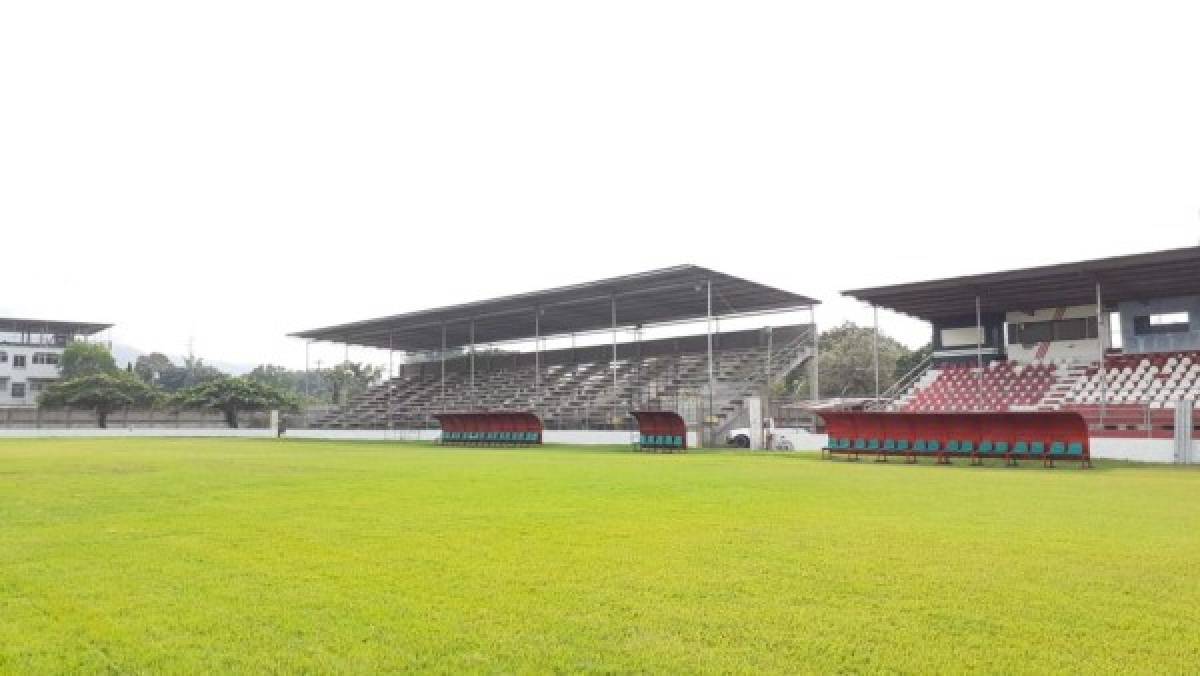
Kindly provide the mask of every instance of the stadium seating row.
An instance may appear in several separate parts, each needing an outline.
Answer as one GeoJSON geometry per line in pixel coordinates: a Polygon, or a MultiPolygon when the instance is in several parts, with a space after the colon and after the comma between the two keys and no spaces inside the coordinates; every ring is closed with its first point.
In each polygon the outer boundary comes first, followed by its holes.
{"type": "Polygon", "coordinates": [[[686,437],[679,435],[653,435],[641,434],[639,438],[639,446],[644,449],[683,450],[686,448],[684,439],[686,437]]]}
{"type": "Polygon", "coordinates": [[[539,442],[539,435],[535,432],[444,432],[441,437],[441,443],[446,444],[466,444],[499,445],[511,444],[515,445],[534,444],[539,442]]]}
{"type": "Polygon", "coordinates": [[[928,456],[936,458],[940,462],[948,462],[951,457],[960,456],[976,461],[991,457],[1004,459],[1012,463],[1019,459],[1040,459],[1051,464],[1054,459],[1083,460],[1084,446],[1082,442],[1051,442],[1048,447],[1045,441],[1018,441],[1014,442],[985,440],[977,443],[971,440],[952,439],[943,446],[941,441],[920,439],[911,442],[905,439],[855,439],[831,437],[823,451],[830,454],[844,454],[856,457],[866,454],[884,458],[891,456],[901,456],[915,462],[918,456],[928,456]]]}
{"type": "MultiPolygon", "coordinates": [[[[315,427],[342,429],[413,428],[431,427],[435,413],[454,411],[537,411],[547,427],[559,429],[593,429],[613,426],[614,410],[623,415],[630,407],[678,409],[680,400],[698,396],[708,385],[708,367],[705,353],[693,351],[700,344],[684,341],[678,353],[656,353],[610,361],[587,361],[540,364],[540,368],[516,354],[478,359],[473,387],[462,356],[448,363],[444,389],[438,364],[426,369],[412,368],[356,397],[345,406],[315,421],[315,427]]],[[[717,388],[713,395],[716,418],[729,416],[746,396],[756,395],[766,379],[765,364],[770,363],[775,378],[781,378],[807,353],[810,341],[807,326],[788,331],[778,330],[781,341],[772,347],[741,345],[759,334],[758,330],[728,333],[729,342],[741,346],[716,349],[714,371],[717,388]]],[[[571,359],[572,350],[546,351],[544,360],[571,359]]],[[[648,349],[671,341],[647,341],[648,349]]],[[[599,356],[582,349],[580,355],[599,356]]]]}

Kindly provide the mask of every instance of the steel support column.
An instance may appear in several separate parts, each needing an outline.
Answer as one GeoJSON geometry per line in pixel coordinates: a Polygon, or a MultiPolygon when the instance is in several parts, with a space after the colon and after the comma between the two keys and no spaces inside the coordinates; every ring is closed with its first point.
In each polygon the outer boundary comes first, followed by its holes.
{"type": "Polygon", "coordinates": [[[811,383],[811,397],[814,402],[820,400],[819,377],[820,353],[819,344],[819,332],[815,316],[815,306],[810,306],[809,309],[813,335],[813,360],[811,383]]]}
{"type": "Polygon", "coordinates": [[[1099,348],[1100,382],[1101,394],[1100,423],[1102,430],[1105,422],[1107,404],[1107,369],[1105,363],[1105,346],[1103,301],[1101,283],[1097,279],[1096,286],[1097,341],[1099,348]]]}
{"type": "Polygon", "coordinates": [[[763,407],[766,412],[766,417],[771,417],[771,402],[773,374],[772,369],[773,331],[773,327],[767,327],[767,347],[765,367],[765,381],[766,385],[765,394],[763,398],[763,407]]]}
{"type": "Polygon", "coordinates": [[[617,314],[615,295],[610,296],[611,314],[612,344],[612,360],[610,366],[612,374],[613,390],[613,422],[614,428],[618,419],[618,388],[617,365],[618,350],[617,345],[617,314]]]}
{"type": "Polygon", "coordinates": [[[880,378],[878,342],[879,332],[878,307],[873,305],[873,325],[872,348],[872,354],[874,378],[874,399],[877,405],[880,398],[880,378]]]}
{"type": "MultiPolygon", "coordinates": [[[[713,321],[712,302],[713,294],[712,281],[710,278],[707,282],[706,316],[707,350],[708,392],[708,409],[706,418],[713,414],[713,407],[715,383],[713,339],[713,329],[712,325],[713,321]]],[[[707,419],[703,422],[707,424],[707,419]]]]}
{"type": "Polygon", "coordinates": [[[441,329],[440,372],[440,388],[441,392],[440,399],[440,409],[443,414],[446,410],[445,406],[446,402],[446,344],[447,340],[446,325],[443,321],[441,329]]]}
{"type": "Polygon", "coordinates": [[[535,332],[535,401],[540,399],[541,381],[540,356],[541,339],[540,334],[540,318],[541,310],[540,306],[535,306],[535,325],[534,323],[535,332]]]}
{"type": "Polygon", "coordinates": [[[982,411],[983,401],[983,363],[982,354],[983,332],[981,313],[981,298],[977,293],[975,299],[977,339],[977,372],[976,376],[977,384],[977,396],[976,411],[982,411]]]}
{"type": "Polygon", "coordinates": [[[388,345],[389,359],[388,364],[389,368],[387,377],[383,383],[386,388],[387,402],[387,422],[386,429],[392,429],[393,423],[393,416],[392,393],[393,385],[392,380],[394,373],[394,361],[393,334],[389,332],[388,341],[388,345]]]}
{"type": "Polygon", "coordinates": [[[470,375],[469,378],[471,409],[474,412],[477,408],[476,400],[475,377],[475,320],[472,319],[469,327],[470,341],[469,364],[470,375]]]}

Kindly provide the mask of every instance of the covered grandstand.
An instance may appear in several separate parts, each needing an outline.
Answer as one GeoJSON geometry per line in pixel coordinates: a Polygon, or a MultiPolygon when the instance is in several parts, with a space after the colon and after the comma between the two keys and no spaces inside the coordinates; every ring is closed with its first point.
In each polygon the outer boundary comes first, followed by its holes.
{"type": "Polygon", "coordinates": [[[693,424],[704,423],[714,437],[739,420],[745,398],[762,395],[767,387],[816,357],[816,333],[812,313],[817,300],[698,266],[685,265],[580,284],[291,333],[301,339],[380,348],[404,358],[387,381],[315,421],[315,426],[337,429],[406,429],[435,427],[437,414],[478,411],[531,411],[539,415],[548,429],[633,429],[630,410],[677,410],[693,424]],[[808,323],[726,332],[718,330],[720,320],[779,316],[800,311],[808,312],[808,323]],[[638,338],[646,328],[675,326],[704,321],[705,333],[644,340],[638,338]],[[612,334],[608,344],[543,349],[545,339],[612,334]],[[634,341],[619,341],[619,333],[633,333],[634,341]]]}
{"type": "Polygon", "coordinates": [[[1094,437],[1175,440],[1182,450],[1196,433],[1193,412],[1200,395],[1200,246],[1164,251],[848,291],[846,296],[930,322],[934,353],[926,367],[906,377],[883,399],[892,410],[923,412],[1075,410],[1083,414],[1094,437]]]}

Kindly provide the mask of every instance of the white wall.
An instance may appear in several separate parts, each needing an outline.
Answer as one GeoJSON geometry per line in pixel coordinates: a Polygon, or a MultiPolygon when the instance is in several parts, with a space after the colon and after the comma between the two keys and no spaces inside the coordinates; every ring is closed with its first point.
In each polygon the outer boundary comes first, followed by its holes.
{"type": "MultiPolygon", "coordinates": [[[[117,438],[121,437],[162,438],[200,437],[213,438],[274,438],[275,431],[267,429],[189,428],[29,429],[0,429],[0,438],[117,438]]],[[[1174,441],[1167,439],[1127,439],[1095,438],[1090,441],[1093,459],[1111,459],[1170,464],[1174,462],[1174,441]]],[[[440,435],[439,430],[318,430],[295,429],[287,431],[286,436],[294,439],[435,441],[440,435]]],[[[636,433],[628,431],[549,430],[544,433],[545,442],[581,445],[630,445],[636,433]]],[[[804,430],[780,428],[774,431],[790,440],[795,451],[816,451],[827,443],[828,435],[811,433],[804,430]]],[[[1192,464],[1200,464],[1200,441],[1193,441],[1191,460],[1192,464]]],[[[689,431],[689,447],[695,448],[695,434],[689,431]]]]}
{"type": "MultiPolygon", "coordinates": [[[[383,440],[436,441],[440,436],[440,431],[436,429],[414,430],[335,430],[310,429],[293,429],[286,432],[288,438],[342,440],[383,440]]],[[[582,445],[631,445],[636,438],[637,432],[626,430],[546,430],[543,434],[543,442],[582,445]]],[[[690,447],[695,447],[695,432],[688,432],[688,442],[690,447]]]]}
{"type": "Polygon", "coordinates": [[[828,435],[824,434],[816,434],[803,429],[795,428],[776,428],[773,434],[788,440],[792,445],[792,450],[799,451],[816,451],[824,447],[828,442],[828,435]]]}
{"type": "Polygon", "coordinates": [[[99,437],[223,437],[270,438],[275,436],[275,432],[267,429],[194,428],[119,428],[111,427],[106,429],[92,428],[44,428],[38,429],[0,428],[0,438],[58,438],[67,437],[76,438],[99,437]]]}
{"type": "Polygon", "coordinates": [[[407,441],[436,441],[440,435],[440,430],[435,429],[407,430],[388,430],[384,429],[366,430],[295,429],[294,429],[288,429],[285,433],[286,438],[301,439],[346,440],[407,441]]]}
{"type": "MultiPolygon", "coordinates": [[[[1132,439],[1092,438],[1091,443],[1091,454],[1093,458],[1125,460],[1156,463],[1174,463],[1174,439],[1132,439]]],[[[1200,441],[1193,440],[1191,452],[1191,463],[1200,465],[1200,441]]]]}
{"type": "Polygon", "coordinates": [[[0,381],[4,382],[0,390],[0,406],[32,406],[36,401],[37,393],[33,391],[30,379],[47,380],[57,379],[60,373],[58,365],[48,364],[33,364],[33,353],[46,352],[61,355],[64,350],[62,346],[44,345],[22,345],[0,344],[0,352],[6,353],[7,359],[0,363],[0,381]],[[26,383],[26,394],[24,398],[15,399],[11,397],[13,383],[26,383]],[[26,365],[24,368],[14,368],[14,360],[15,356],[24,356],[26,365]]]}

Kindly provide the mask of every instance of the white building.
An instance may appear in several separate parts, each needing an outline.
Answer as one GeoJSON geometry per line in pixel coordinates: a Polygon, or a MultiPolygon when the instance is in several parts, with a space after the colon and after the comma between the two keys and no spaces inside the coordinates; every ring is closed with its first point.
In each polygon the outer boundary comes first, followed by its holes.
{"type": "Polygon", "coordinates": [[[36,405],[38,395],[46,385],[60,377],[60,359],[65,348],[71,341],[86,340],[113,325],[107,324],[67,321],[56,321],[0,318],[0,407],[31,407],[36,405]]]}

